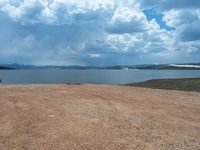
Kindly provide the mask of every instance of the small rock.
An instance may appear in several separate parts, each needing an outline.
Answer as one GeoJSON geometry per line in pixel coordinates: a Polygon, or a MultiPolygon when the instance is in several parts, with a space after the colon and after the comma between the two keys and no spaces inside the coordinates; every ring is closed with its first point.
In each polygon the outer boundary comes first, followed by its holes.
{"type": "Polygon", "coordinates": [[[54,115],[49,115],[49,118],[54,118],[56,116],[54,115]]]}

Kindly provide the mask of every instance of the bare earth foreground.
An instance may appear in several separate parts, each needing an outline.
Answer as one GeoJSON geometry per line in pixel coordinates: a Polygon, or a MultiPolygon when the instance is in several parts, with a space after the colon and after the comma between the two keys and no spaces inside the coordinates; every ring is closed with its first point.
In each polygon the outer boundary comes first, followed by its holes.
{"type": "Polygon", "coordinates": [[[168,150],[172,149],[189,150],[200,150],[200,93],[160,90],[140,88],[124,86],[98,85],[17,85],[15,86],[0,86],[0,149],[3,150],[55,150],[70,149],[107,149],[111,150],[124,149],[134,149],[147,150],[156,149],[160,150],[164,149],[168,150]]]}

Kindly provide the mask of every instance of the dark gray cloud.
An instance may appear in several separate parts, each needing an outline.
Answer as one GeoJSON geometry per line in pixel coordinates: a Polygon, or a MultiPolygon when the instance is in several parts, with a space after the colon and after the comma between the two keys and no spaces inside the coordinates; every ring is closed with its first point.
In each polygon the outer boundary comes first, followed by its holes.
{"type": "Polygon", "coordinates": [[[161,6],[162,8],[167,10],[172,9],[182,9],[189,8],[196,9],[200,8],[200,1],[198,0],[191,0],[193,1],[189,0],[163,0],[163,2],[161,2],[161,6]]]}
{"type": "Polygon", "coordinates": [[[193,1],[189,0],[159,0],[161,1],[155,0],[138,0],[138,2],[140,6],[140,7],[144,9],[144,8],[157,7],[161,8],[162,10],[179,9],[199,9],[200,7],[200,1],[198,0],[191,0],[193,1]]]}
{"type": "Polygon", "coordinates": [[[200,22],[200,11],[198,10],[188,10],[183,9],[179,10],[171,10],[165,13],[163,20],[167,23],[168,26],[172,26],[172,27],[176,28],[176,32],[177,38],[183,41],[195,41],[200,40],[200,28],[199,30],[200,22]]]}
{"type": "Polygon", "coordinates": [[[177,32],[179,38],[184,41],[196,41],[200,40],[200,27],[199,29],[200,25],[200,21],[196,23],[191,24],[193,23],[189,24],[191,25],[184,25],[180,27],[182,28],[179,28],[178,32],[177,30],[178,34],[177,32]]]}

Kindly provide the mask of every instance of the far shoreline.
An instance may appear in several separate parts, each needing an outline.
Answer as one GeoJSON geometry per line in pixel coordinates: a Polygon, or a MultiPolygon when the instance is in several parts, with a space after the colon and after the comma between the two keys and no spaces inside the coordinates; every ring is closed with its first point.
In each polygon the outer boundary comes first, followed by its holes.
{"type": "Polygon", "coordinates": [[[200,92],[200,77],[197,77],[193,78],[173,78],[155,79],[147,80],[142,82],[123,84],[114,84],[96,83],[58,83],[46,84],[42,83],[32,84],[7,84],[2,82],[2,80],[1,79],[0,86],[13,86],[17,85],[21,86],[38,85],[44,85],[48,86],[59,85],[77,85],[77,86],[89,84],[92,85],[110,85],[127,86],[139,87],[155,89],[171,90],[188,91],[196,92],[200,92]]]}

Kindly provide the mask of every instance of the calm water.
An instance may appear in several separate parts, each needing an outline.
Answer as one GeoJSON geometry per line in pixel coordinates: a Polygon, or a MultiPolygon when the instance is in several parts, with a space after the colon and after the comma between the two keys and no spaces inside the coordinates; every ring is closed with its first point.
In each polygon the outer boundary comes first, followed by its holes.
{"type": "Polygon", "coordinates": [[[139,82],[151,79],[169,78],[190,77],[200,77],[200,70],[69,70],[49,69],[46,69],[42,70],[0,70],[0,79],[6,84],[45,84],[66,83],[96,83],[115,84],[119,84],[132,83],[139,82]]]}

